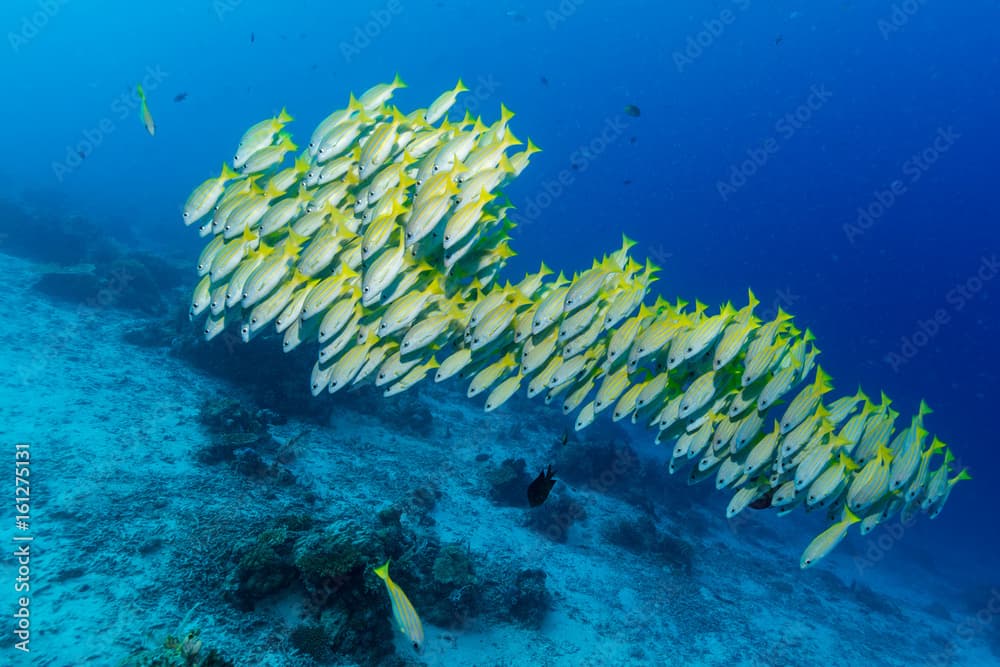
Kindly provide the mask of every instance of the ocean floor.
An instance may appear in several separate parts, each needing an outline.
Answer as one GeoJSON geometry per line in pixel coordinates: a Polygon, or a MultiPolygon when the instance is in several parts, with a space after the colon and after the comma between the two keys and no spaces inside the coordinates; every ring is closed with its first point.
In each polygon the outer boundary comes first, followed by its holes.
{"type": "MultiPolygon", "coordinates": [[[[991,602],[989,590],[969,593],[902,543],[876,567],[859,574],[855,559],[864,542],[848,543],[811,571],[798,569],[799,553],[812,534],[799,527],[800,514],[783,519],[749,511],[728,522],[723,515],[727,496],[714,491],[711,481],[688,488],[685,473],[669,479],[652,446],[604,420],[560,445],[568,421],[553,407],[517,400],[488,415],[458,387],[427,385],[387,400],[372,393],[339,394],[299,413],[261,403],[260,392],[193,366],[166,347],[125,343],[122,333],[163,316],[49,299],[33,289],[41,267],[24,259],[0,254],[5,279],[0,304],[9,324],[0,331],[0,425],[7,457],[17,441],[31,445],[31,653],[16,651],[9,632],[0,653],[0,663],[46,666],[117,665],[144,649],[160,652],[169,633],[181,639],[196,625],[203,646],[187,664],[204,664],[210,646],[237,665],[618,665],[1000,665],[1000,624],[969,621],[991,602]],[[304,526],[386,526],[382,534],[407,536],[390,570],[423,617],[427,637],[419,655],[393,627],[387,593],[370,568],[393,553],[379,555],[351,575],[351,604],[372,615],[377,636],[395,636],[395,653],[340,655],[321,646],[311,658],[298,626],[334,623],[326,609],[342,603],[338,579],[321,601],[287,569],[286,585],[251,600],[233,592],[234,570],[246,562],[247,544],[281,523],[274,550],[288,549],[289,516],[309,516],[304,526]],[[204,405],[229,397],[268,423],[255,452],[239,452],[235,460],[208,461],[214,436],[201,417],[204,405]],[[418,582],[429,576],[419,552],[449,544],[472,565],[469,584],[449,589],[454,615],[421,613],[435,602],[418,582]],[[558,482],[546,504],[533,511],[503,496],[504,459],[525,459],[527,477],[555,462],[558,482]],[[510,588],[521,575],[535,582],[535,598],[510,588]],[[480,590],[477,603],[464,606],[462,594],[480,590]],[[595,456],[605,457],[589,471],[584,464],[595,456]]],[[[219,340],[215,353],[227,363],[254,366],[253,346],[229,348],[219,340]]],[[[15,604],[11,586],[4,582],[7,610],[15,604]]],[[[4,538],[11,545],[14,531],[5,521],[4,538]]],[[[294,352],[311,364],[312,349],[294,352]]]]}

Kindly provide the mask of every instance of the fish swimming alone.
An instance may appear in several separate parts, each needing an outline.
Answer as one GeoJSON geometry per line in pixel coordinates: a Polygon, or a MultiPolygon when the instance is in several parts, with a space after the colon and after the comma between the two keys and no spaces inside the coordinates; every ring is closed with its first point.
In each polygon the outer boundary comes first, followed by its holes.
{"type": "MultiPolygon", "coordinates": [[[[876,406],[861,392],[829,402],[831,378],[815,364],[819,350],[809,330],[801,331],[783,309],[766,321],[754,313],[759,302],[751,291],[744,306],[728,304],[714,312],[704,304],[648,298],[659,267],[630,257],[631,240],[570,276],[543,267],[513,285],[501,273],[510,256],[511,204],[501,191],[526,168],[538,147],[515,138],[508,125],[514,114],[501,104],[499,119],[489,123],[468,113],[459,121],[447,116],[465,87],[460,83],[436,98],[433,111],[403,112],[389,102],[405,85],[397,75],[393,82],[376,85],[324,119],[291,167],[283,164],[295,150],[287,126],[293,118],[284,111],[251,127],[238,143],[234,165],[202,183],[185,206],[185,220],[209,240],[198,261],[200,280],[191,304],[191,318],[209,313],[202,330],[209,341],[233,324],[247,341],[270,330],[282,335],[285,352],[307,343],[321,343],[309,381],[314,394],[372,383],[390,397],[432,377],[438,382],[453,378],[470,383],[467,395],[484,401],[487,411],[499,409],[516,394],[539,395],[567,414],[576,412],[575,429],[584,429],[603,413],[650,427],[657,443],[674,442],[670,472],[692,464],[691,483],[711,478],[734,494],[726,513],[730,518],[748,506],[780,513],[823,508],[831,517],[844,516],[811,545],[802,567],[812,566],[834,548],[860,518],[865,530],[895,514],[939,514],[955,484],[971,476],[955,469],[952,450],[925,431],[926,407],[897,434],[896,413],[887,396],[876,406]]],[[[535,480],[551,489],[551,474],[535,480]]]]}
{"type": "Polygon", "coordinates": [[[155,136],[155,124],[147,104],[147,100],[142,85],[138,84],[136,90],[140,103],[140,116],[143,123],[148,132],[151,136],[155,136]]]}
{"type": "Polygon", "coordinates": [[[537,507],[544,503],[557,480],[554,479],[554,472],[550,464],[547,469],[541,471],[539,475],[529,486],[527,490],[527,495],[530,507],[537,507]]]}
{"type": "Polygon", "coordinates": [[[411,603],[403,591],[391,578],[388,571],[389,563],[388,561],[383,565],[374,569],[374,573],[383,580],[390,598],[393,614],[399,629],[407,638],[418,652],[421,648],[424,640],[424,631],[420,619],[411,603]]]}

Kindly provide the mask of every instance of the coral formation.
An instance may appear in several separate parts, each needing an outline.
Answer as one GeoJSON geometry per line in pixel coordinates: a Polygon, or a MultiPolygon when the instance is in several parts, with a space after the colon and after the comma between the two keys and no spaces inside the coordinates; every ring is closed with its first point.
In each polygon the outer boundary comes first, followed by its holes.
{"type": "Polygon", "coordinates": [[[526,463],[523,458],[517,459],[506,459],[499,464],[485,471],[484,477],[488,487],[488,495],[495,504],[519,507],[527,507],[526,489],[532,478],[526,473],[526,463]]]}

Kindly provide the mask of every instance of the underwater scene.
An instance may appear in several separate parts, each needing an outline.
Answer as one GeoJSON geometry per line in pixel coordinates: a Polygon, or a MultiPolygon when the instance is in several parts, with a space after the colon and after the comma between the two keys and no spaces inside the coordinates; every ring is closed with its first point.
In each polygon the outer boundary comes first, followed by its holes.
{"type": "Polygon", "coordinates": [[[0,431],[9,487],[3,522],[3,664],[51,667],[570,666],[1000,666],[1000,539],[998,467],[1000,208],[996,195],[1000,77],[997,0],[843,2],[515,0],[497,3],[462,0],[183,0],[161,3],[8,0],[1,6],[5,160],[0,165],[0,306],[0,431]]]}

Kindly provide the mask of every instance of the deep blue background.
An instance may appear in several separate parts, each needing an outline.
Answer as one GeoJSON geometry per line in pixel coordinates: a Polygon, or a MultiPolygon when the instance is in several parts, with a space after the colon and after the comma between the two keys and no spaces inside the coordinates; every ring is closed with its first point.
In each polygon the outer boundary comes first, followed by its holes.
{"type": "Polygon", "coordinates": [[[749,286],[771,310],[780,302],[818,335],[824,364],[843,392],[886,389],[906,415],[924,396],[936,411],[928,423],[972,469],[976,481],[960,487],[940,521],[919,523],[912,539],[954,545],[950,553],[974,557],[994,549],[998,440],[997,279],[987,281],[961,311],[945,295],[975,274],[983,257],[1000,256],[996,189],[1000,68],[994,37],[1000,10],[995,0],[911,2],[915,12],[892,24],[893,3],[716,2],[562,2],[514,2],[487,8],[480,2],[318,2],[207,1],[55,3],[14,0],[0,8],[6,38],[0,49],[3,97],[0,113],[5,158],[0,165],[5,192],[38,191],[109,226],[129,228],[146,242],[193,256],[201,243],[180,221],[179,207],[192,187],[217,171],[246,127],[286,106],[297,119],[292,132],[304,143],[316,122],[356,93],[399,72],[410,86],[395,99],[406,110],[425,105],[459,77],[485,94],[465,96],[488,121],[497,117],[500,100],[517,112],[513,131],[545,148],[508,194],[520,208],[515,269],[533,269],[542,259],[555,268],[576,269],[617,246],[623,231],[639,241],[637,250],[665,266],[659,288],[666,296],[743,304],[749,286]],[[949,320],[911,360],[894,372],[885,359],[941,308],[949,320]],[[907,189],[863,235],[851,242],[843,228],[896,180],[907,189]],[[150,69],[167,73],[161,83],[146,86],[158,135],[147,136],[134,109],[121,104],[150,69]],[[720,198],[717,184],[770,139],[773,152],[732,196],[720,198]],[[905,163],[949,127],[959,137],[914,183],[905,163]],[[814,86],[831,93],[794,133],[777,123],[806,102],[814,86]],[[582,161],[574,151],[599,136],[609,121],[626,125],[614,140],[582,161]],[[533,207],[564,170],[573,181],[536,214],[533,207]],[[366,47],[355,37],[375,11],[388,18],[366,47]],[[80,147],[88,156],[59,179],[57,166],[80,147]],[[624,104],[639,105],[641,117],[624,116],[624,104]]]}

